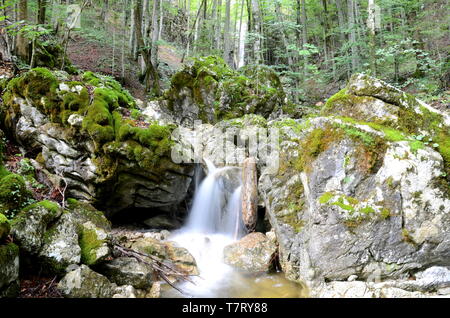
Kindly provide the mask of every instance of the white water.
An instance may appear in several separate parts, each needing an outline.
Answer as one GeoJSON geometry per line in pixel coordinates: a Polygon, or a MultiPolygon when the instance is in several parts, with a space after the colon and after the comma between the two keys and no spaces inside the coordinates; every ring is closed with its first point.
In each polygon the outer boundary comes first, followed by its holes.
{"type": "Polygon", "coordinates": [[[241,186],[237,187],[232,193],[225,191],[221,179],[225,170],[230,168],[217,168],[211,163],[206,161],[208,168],[208,174],[195,193],[194,202],[186,226],[174,234],[170,239],[189,250],[196,260],[200,276],[193,278],[195,284],[189,283],[184,283],[179,287],[190,297],[223,297],[221,290],[231,287],[229,277],[234,274],[232,268],[223,262],[223,248],[241,238],[245,233],[241,215],[241,186]]]}

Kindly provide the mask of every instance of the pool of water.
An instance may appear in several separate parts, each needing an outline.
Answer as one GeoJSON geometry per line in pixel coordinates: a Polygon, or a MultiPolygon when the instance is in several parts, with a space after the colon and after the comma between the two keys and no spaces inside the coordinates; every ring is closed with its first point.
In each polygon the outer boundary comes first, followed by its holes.
{"type": "Polygon", "coordinates": [[[194,283],[186,282],[175,285],[183,291],[182,294],[167,284],[161,285],[161,297],[168,298],[178,298],[180,297],[197,298],[301,298],[308,297],[308,291],[300,284],[295,283],[286,279],[284,273],[270,273],[257,275],[244,273],[238,271],[223,263],[223,248],[234,240],[228,236],[219,234],[186,233],[182,232],[174,235],[168,240],[173,241],[189,250],[196,260],[200,275],[191,277],[194,283]]]}
{"type": "Polygon", "coordinates": [[[300,284],[295,283],[286,279],[284,273],[274,273],[254,276],[233,272],[226,282],[211,288],[209,291],[204,291],[199,293],[193,292],[193,288],[185,289],[186,283],[176,285],[183,290],[184,294],[182,294],[167,284],[161,285],[161,297],[166,298],[196,298],[200,297],[215,298],[304,298],[308,297],[308,291],[300,284]]]}

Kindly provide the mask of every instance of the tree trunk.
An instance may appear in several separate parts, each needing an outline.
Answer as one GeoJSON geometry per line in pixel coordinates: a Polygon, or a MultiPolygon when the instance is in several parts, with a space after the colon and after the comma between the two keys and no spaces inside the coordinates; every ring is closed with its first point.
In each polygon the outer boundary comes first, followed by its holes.
{"type": "Polygon", "coordinates": [[[375,54],[376,46],[376,23],[375,18],[376,20],[375,13],[375,0],[369,0],[368,3],[368,18],[367,22],[369,33],[369,42],[370,60],[370,64],[371,68],[372,76],[376,76],[376,52],[375,54]]]}
{"type": "Polygon", "coordinates": [[[355,22],[354,5],[353,0],[348,0],[348,28],[350,33],[349,34],[349,39],[351,50],[351,65],[350,69],[352,73],[356,71],[358,66],[357,50],[356,43],[356,37],[355,22]]]}
{"type": "Polygon", "coordinates": [[[134,8],[135,29],[136,35],[137,48],[138,54],[142,55],[144,59],[146,67],[145,78],[145,89],[147,93],[150,89],[150,77],[153,82],[153,93],[157,96],[161,96],[161,90],[159,80],[159,76],[153,64],[152,65],[151,49],[146,48],[142,35],[142,25],[141,21],[142,15],[142,0],[136,0],[136,4],[134,8]]]}
{"type": "MultiPolygon", "coordinates": [[[[302,27],[302,46],[304,50],[306,49],[306,45],[308,41],[307,36],[308,38],[307,31],[307,20],[306,7],[305,0],[301,0],[301,19],[300,19],[302,27]]],[[[308,56],[304,54],[304,61],[303,66],[304,78],[306,79],[307,74],[308,56]]]]}
{"type": "MultiPolygon", "coordinates": [[[[29,62],[30,58],[29,46],[29,42],[21,32],[17,37],[16,46],[16,54],[23,60],[27,63],[29,62]]],[[[26,24],[28,17],[28,11],[27,0],[20,0],[19,3],[19,13],[18,17],[19,21],[24,21],[26,24]]]]}
{"type": "Polygon", "coordinates": [[[226,63],[231,67],[233,67],[233,57],[232,59],[233,54],[231,50],[231,36],[230,32],[231,12],[231,0],[226,0],[226,14],[225,18],[224,39],[224,50],[223,57],[226,63]]]}
{"type": "Polygon", "coordinates": [[[46,19],[46,14],[47,0],[38,0],[38,7],[37,20],[37,24],[45,24],[46,19]]]}
{"type": "Polygon", "coordinates": [[[159,30],[159,16],[158,16],[160,9],[160,0],[154,0],[153,4],[152,25],[152,34],[151,47],[151,51],[152,63],[155,68],[157,68],[158,60],[158,52],[159,30]]]}

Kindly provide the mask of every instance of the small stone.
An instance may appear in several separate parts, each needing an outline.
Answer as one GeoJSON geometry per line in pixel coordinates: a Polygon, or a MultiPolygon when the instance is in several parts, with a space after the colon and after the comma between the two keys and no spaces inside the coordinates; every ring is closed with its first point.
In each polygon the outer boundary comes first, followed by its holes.
{"type": "Polygon", "coordinates": [[[82,123],[84,119],[84,117],[80,115],[76,114],[71,114],[68,119],[68,123],[72,126],[77,127],[81,127],[82,123]]]}
{"type": "Polygon", "coordinates": [[[160,298],[161,294],[161,283],[159,282],[154,282],[150,290],[146,295],[145,298],[160,298]]]}
{"type": "Polygon", "coordinates": [[[348,282],[352,282],[356,280],[358,277],[357,275],[353,275],[349,276],[347,280],[348,282]]]}

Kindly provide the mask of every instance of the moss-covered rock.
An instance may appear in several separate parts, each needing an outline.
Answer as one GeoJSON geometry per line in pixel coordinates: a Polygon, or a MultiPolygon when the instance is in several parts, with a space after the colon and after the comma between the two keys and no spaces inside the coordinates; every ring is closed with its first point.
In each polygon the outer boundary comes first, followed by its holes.
{"type": "Polygon", "coordinates": [[[109,231],[111,228],[111,223],[105,216],[103,212],[99,211],[92,206],[88,203],[79,201],[70,197],[67,201],[66,209],[71,213],[78,222],[82,224],[87,222],[91,222],[97,227],[106,231],[109,231]]]}
{"type": "Polygon", "coordinates": [[[9,235],[11,227],[9,221],[4,214],[0,213],[0,243],[9,235]]]}
{"type": "Polygon", "coordinates": [[[64,60],[64,70],[72,74],[79,72],[72,64],[69,58],[64,52],[63,48],[56,37],[50,36],[52,37],[46,36],[46,39],[40,39],[36,42],[35,61],[35,65],[52,69],[61,69],[64,60]]]}
{"type": "Polygon", "coordinates": [[[23,250],[32,255],[36,255],[40,250],[45,238],[45,234],[50,224],[51,224],[61,215],[62,211],[58,204],[50,201],[43,201],[31,205],[22,210],[12,221],[12,234],[16,242],[20,245],[23,250]]]}
{"type": "Polygon", "coordinates": [[[180,124],[192,125],[195,120],[201,120],[205,123],[214,123],[224,119],[237,118],[249,113],[261,115],[266,118],[275,111],[279,109],[284,102],[285,96],[280,80],[274,71],[264,66],[248,66],[239,71],[232,71],[220,57],[212,56],[208,57],[195,59],[192,66],[188,66],[172,77],[171,87],[165,94],[168,109],[172,111],[180,124]]]}
{"type": "Polygon", "coordinates": [[[435,132],[446,135],[447,116],[431,110],[417,102],[421,106],[388,104],[372,96],[368,99],[343,91],[331,98],[323,110],[323,116],[301,122],[286,120],[269,123],[283,129],[280,145],[280,169],[275,176],[263,169],[259,183],[260,194],[264,199],[271,223],[276,232],[280,248],[280,263],[290,279],[308,281],[345,280],[353,274],[361,278],[370,277],[375,271],[381,278],[406,276],[411,270],[437,263],[445,263],[448,235],[449,186],[445,178],[445,160],[440,145],[435,145],[427,138],[435,132]],[[417,109],[417,127],[403,125],[402,111],[406,111],[412,117],[417,109]],[[428,110],[434,120],[426,120],[428,110]],[[395,270],[385,265],[396,263],[395,270]],[[437,254],[435,246],[443,246],[437,254]]]}
{"type": "MultiPolygon", "coordinates": [[[[110,195],[127,188],[136,193],[144,185],[146,193],[143,198],[139,195],[128,196],[129,201],[116,209],[130,208],[134,206],[143,207],[159,207],[162,203],[157,198],[160,194],[155,184],[162,179],[170,180],[164,186],[169,188],[169,192],[177,195],[169,199],[170,194],[166,195],[167,205],[179,204],[186,194],[192,168],[188,169],[172,163],[170,158],[172,126],[163,126],[156,123],[149,123],[148,127],[144,127],[128,116],[128,109],[135,107],[135,101],[127,91],[116,81],[110,77],[87,72],[80,77],[72,77],[65,73],[36,68],[10,81],[3,96],[5,102],[2,108],[3,121],[8,130],[24,148],[42,149],[38,163],[51,174],[64,175],[67,183],[67,195],[81,200],[99,204],[102,208],[115,205],[115,198],[110,195]],[[138,183],[125,185],[120,183],[120,174],[141,176],[138,183]],[[152,195],[154,188],[159,194],[152,195]],[[180,183],[184,185],[184,189],[179,188],[180,183]],[[176,177],[171,171],[177,172],[176,177]],[[139,204],[134,201],[144,202],[139,204]]],[[[59,176],[53,176],[54,186],[59,187],[63,181],[59,176]]]]}
{"type": "Polygon", "coordinates": [[[81,249],[81,263],[88,265],[94,265],[104,260],[110,256],[110,250],[108,246],[108,234],[104,230],[97,227],[91,222],[87,222],[82,224],[79,228],[79,245],[81,249]]]}
{"type": "Polygon", "coordinates": [[[436,110],[410,95],[386,83],[372,77],[362,74],[357,74],[352,77],[346,87],[328,100],[321,112],[322,115],[341,116],[348,122],[367,124],[372,128],[383,132],[389,141],[395,141],[408,140],[413,150],[429,145],[437,149],[443,158],[448,182],[450,182],[450,116],[436,110]]]}

